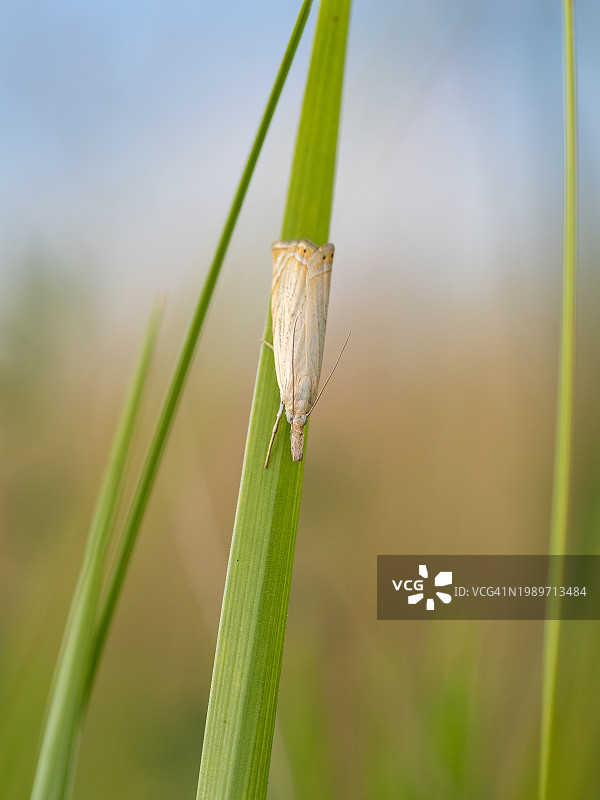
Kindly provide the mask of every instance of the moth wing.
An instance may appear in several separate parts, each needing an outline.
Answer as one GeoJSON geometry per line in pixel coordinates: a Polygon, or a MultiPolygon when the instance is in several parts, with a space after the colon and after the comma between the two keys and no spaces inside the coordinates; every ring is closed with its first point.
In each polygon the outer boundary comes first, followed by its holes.
{"type": "Polygon", "coordinates": [[[317,250],[317,246],[308,240],[296,240],[294,241],[279,241],[272,244],[273,266],[273,274],[271,304],[273,323],[281,321],[287,308],[291,308],[290,295],[292,300],[300,289],[305,290],[306,270],[309,258],[317,250]]]}
{"type": "Polygon", "coordinates": [[[316,245],[308,240],[300,240],[276,242],[272,245],[273,261],[273,280],[271,302],[273,329],[273,343],[276,373],[282,400],[287,407],[291,408],[294,400],[295,378],[297,384],[298,370],[304,371],[301,364],[306,363],[305,343],[307,267],[310,259],[318,249],[316,245]]]}
{"type": "Polygon", "coordinates": [[[329,243],[321,246],[311,256],[307,265],[306,300],[306,327],[307,361],[308,373],[311,380],[311,406],[315,401],[317,395],[322,363],[328,308],[332,267],[335,248],[333,244],[329,243]]]}

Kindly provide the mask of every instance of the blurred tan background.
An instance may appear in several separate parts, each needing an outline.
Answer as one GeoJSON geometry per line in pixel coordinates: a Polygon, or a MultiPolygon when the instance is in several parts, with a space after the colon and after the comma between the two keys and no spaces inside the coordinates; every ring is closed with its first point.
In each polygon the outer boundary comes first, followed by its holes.
{"type": "MultiPolygon", "coordinates": [[[[378,553],[541,553],[547,550],[552,477],[562,254],[562,43],[560,3],[426,2],[355,4],[351,25],[331,240],[337,244],[323,374],[328,373],[350,328],[353,334],[311,424],[271,775],[270,798],[530,798],[535,788],[540,699],[542,624],[533,622],[377,623],[375,616],[375,572],[378,553]]],[[[127,3],[14,5],[3,12],[2,138],[8,164],[0,195],[0,785],[7,800],[28,796],[44,707],[92,508],[127,379],[154,294],[167,290],[168,307],[132,473],[136,469],[296,13],[297,3],[152,6],[127,3]]],[[[254,380],[270,287],[270,242],[278,237],[314,21],[313,15],[242,212],[128,577],[86,722],[74,798],[194,797],[222,591],[254,380]]],[[[597,552],[600,514],[599,305],[597,208],[600,200],[599,9],[591,0],[577,4],[580,125],[580,268],[574,472],[570,552],[597,552]]],[[[595,798],[600,777],[595,751],[600,707],[596,675],[600,652],[597,623],[564,624],[551,797],[595,798]]]]}

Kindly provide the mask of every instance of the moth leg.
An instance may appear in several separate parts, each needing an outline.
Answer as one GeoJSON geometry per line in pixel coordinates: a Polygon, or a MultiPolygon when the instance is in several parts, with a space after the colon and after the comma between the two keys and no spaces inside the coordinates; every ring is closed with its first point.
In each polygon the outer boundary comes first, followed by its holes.
{"type": "Polygon", "coordinates": [[[263,339],[258,340],[263,344],[269,347],[274,353],[274,348],[272,344],[263,339]]]}
{"type": "Polygon", "coordinates": [[[284,405],[281,401],[276,420],[272,433],[264,466],[264,468],[267,468],[272,447],[276,433],[277,432],[281,417],[283,412],[284,405]]]}

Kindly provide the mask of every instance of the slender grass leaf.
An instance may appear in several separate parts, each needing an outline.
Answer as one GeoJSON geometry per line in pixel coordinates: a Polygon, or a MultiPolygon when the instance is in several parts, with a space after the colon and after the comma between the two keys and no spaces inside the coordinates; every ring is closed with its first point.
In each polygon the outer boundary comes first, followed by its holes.
{"type": "Polygon", "coordinates": [[[132,500],[119,550],[110,578],[106,597],[96,633],[95,649],[91,667],[89,681],[93,680],[119,596],[137,536],[141,525],[165,446],[192,361],[195,350],[226,252],[271,121],[305,26],[313,0],[305,0],[302,5],[271,92],[211,265],[200,297],[178,358],[132,500]]]}
{"type": "Polygon", "coordinates": [[[41,747],[30,800],[58,800],[68,796],[75,763],[82,718],[81,712],[87,693],[87,678],[107,553],[115,517],[127,459],[163,312],[163,303],[156,304],[152,312],[140,355],[119,422],[106,471],[101,486],[91,524],[84,559],[73,599],[57,663],[46,716],[41,747]]]}
{"type": "MultiPolygon", "coordinates": [[[[262,798],[266,795],[303,475],[304,462],[292,462],[287,425],[282,421],[267,470],[263,464],[279,401],[272,351],[263,346],[259,361],[218,637],[197,796],[199,800],[262,798]]],[[[287,204],[280,238],[285,239],[308,237],[318,244],[327,242],[332,202],[343,74],[350,4],[349,0],[323,0],[319,13],[294,156],[287,204]]],[[[270,249],[267,244],[256,268],[270,269],[270,249]]],[[[264,339],[271,340],[271,318],[268,312],[264,339]]]]}
{"type": "MultiPolygon", "coordinates": [[[[577,205],[576,201],[577,169],[576,141],[577,135],[574,18],[574,0],[563,0],[565,143],[565,168],[563,286],[560,363],[550,546],[550,555],[561,556],[565,554],[567,539],[572,445],[575,344],[576,267],[577,259],[577,205]]],[[[560,604],[560,597],[552,600],[554,607],[545,624],[543,665],[542,714],[539,771],[539,800],[546,800],[548,795],[550,756],[554,719],[561,623],[556,606],[560,604]]],[[[560,585],[563,567],[561,559],[556,559],[557,566],[549,577],[549,584],[560,585]]]]}

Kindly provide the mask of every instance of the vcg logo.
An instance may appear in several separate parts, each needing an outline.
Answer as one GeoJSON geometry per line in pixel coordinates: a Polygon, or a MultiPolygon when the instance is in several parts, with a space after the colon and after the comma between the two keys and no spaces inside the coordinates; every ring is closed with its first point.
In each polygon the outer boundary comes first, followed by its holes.
{"type": "Polygon", "coordinates": [[[444,587],[452,584],[452,572],[448,571],[442,571],[438,572],[433,581],[433,587],[429,591],[430,582],[426,565],[419,565],[419,578],[402,580],[392,580],[394,587],[397,592],[403,588],[408,594],[407,598],[408,604],[413,605],[418,603],[424,598],[426,593],[429,595],[426,599],[426,610],[430,611],[434,610],[435,604],[433,595],[437,596],[444,604],[449,604],[453,598],[449,593],[435,590],[435,587],[444,587]],[[427,582],[427,587],[423,586],[425,581],[427,582]]]}

